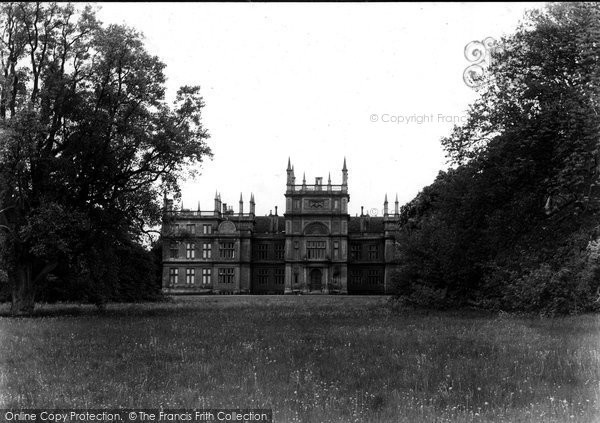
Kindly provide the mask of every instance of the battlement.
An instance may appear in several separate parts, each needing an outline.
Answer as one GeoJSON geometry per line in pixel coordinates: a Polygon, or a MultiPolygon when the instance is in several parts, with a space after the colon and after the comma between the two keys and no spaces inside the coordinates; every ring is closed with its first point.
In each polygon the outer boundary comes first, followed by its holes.
{"type": "Polygon", "coordinates": [[[315,185],[288,185],[288,191],[299,192],[297,193],[308,192],[347,192],[348,190],[347,185],[319,185],[313,184],[315,185]]]}
{"type": "Polygon", "coordinates": [[[213,210],[191,210],[183,209],[181,210],[166,210],[164,215],[171,216],[177,218],[183,218],[206,217],[215,217],[220,218],[229,216],[242,217],[254,217],[254,214],[250,213],[243,213],[235,212],[232,210],[228,210],[225,212],[213,210]]]}

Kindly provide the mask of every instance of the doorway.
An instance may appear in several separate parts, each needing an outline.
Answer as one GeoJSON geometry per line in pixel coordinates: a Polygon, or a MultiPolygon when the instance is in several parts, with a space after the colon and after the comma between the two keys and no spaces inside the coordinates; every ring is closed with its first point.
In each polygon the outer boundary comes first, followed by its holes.
{"type": "Polygon", "coordinates": [[[312,269],[310,272],[310,288],[309,286],[310,291],[321,291],[322,289],[322,273],[320,269],[312,269]]]}

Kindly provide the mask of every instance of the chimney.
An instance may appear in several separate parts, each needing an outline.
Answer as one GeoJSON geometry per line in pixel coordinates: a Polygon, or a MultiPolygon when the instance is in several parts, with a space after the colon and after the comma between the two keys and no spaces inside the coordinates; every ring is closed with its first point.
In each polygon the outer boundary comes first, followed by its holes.
{"type": "Polygon", "coordinates": [[[277,213],[277,206],[275,206],[275,214],[272,214],[272,212],[270,209],[269,218],[269,231],[273,233],[276,233],[278,229],[278,221],[279,217],[277,213]]]}
{"type": "MultiPolygon", "coordinates": [[[[360,230],[361,232],[365,232],[366,224],[366,217],[364,213],[364,206],[361,206],[360,226],[360,230]]],[[[367,215],[368,217],[368,214],[367,215]]]]}

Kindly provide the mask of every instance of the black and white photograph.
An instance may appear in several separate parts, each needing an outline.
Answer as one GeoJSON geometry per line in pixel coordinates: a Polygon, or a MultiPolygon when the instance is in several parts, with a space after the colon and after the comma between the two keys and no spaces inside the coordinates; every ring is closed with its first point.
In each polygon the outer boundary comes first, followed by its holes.
{"type": "Polygon", "coordinates": [[[0,2],[0,423],[273,423],[600,423],[600,2],[473,3],[297,2],[0,2]]]}

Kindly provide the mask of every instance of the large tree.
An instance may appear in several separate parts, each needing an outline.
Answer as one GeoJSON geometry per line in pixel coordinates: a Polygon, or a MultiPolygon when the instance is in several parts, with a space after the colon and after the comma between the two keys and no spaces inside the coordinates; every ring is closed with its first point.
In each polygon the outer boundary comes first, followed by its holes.
{"type": "Polygon", "coordinates": [[[600,96],[600,7],[597,3],[551,4],[544,9],[529,12],[515,33],[500,40],[478,99],[470,109],[467,122],[442,141],[453,168],[439,178],[403,210],[405,225],[400,239],[405,260],[404,275],[418,288],[424,285],[450,296],[453,301],[489,301],[504,307],[525,307],[528,300],[537,307],[559,312],[577,311],[590,306],[597,295],[598,281],[593,276],[598,264],[590,260],[589,241],[597,237],[599,193],[600,137],[599,103],[600,96]]]}
{"type": "Polygon", "coordinates": [[[81,277],[95,282],[99,290],[110,277],[111,249],[139,240],[148,227],[159,223],[161,211],[161,193],[166,189],[179,192],[178,180],[185,171],[211,153],[204,141],[209,137],[201,122],[201,110],[204,105],[197,86],[180,88],[172,104],[165,100],[165,64],[144,48],[142,36],[131,28],[119,25],[101,25],[90,7],[78,8],[70,4],[44,3],[9,3],[0,7],[0,247],[11,287],[13,313],[27,313],[33,311],[36,285],[57,265],[66,263],[81,277]]]}

